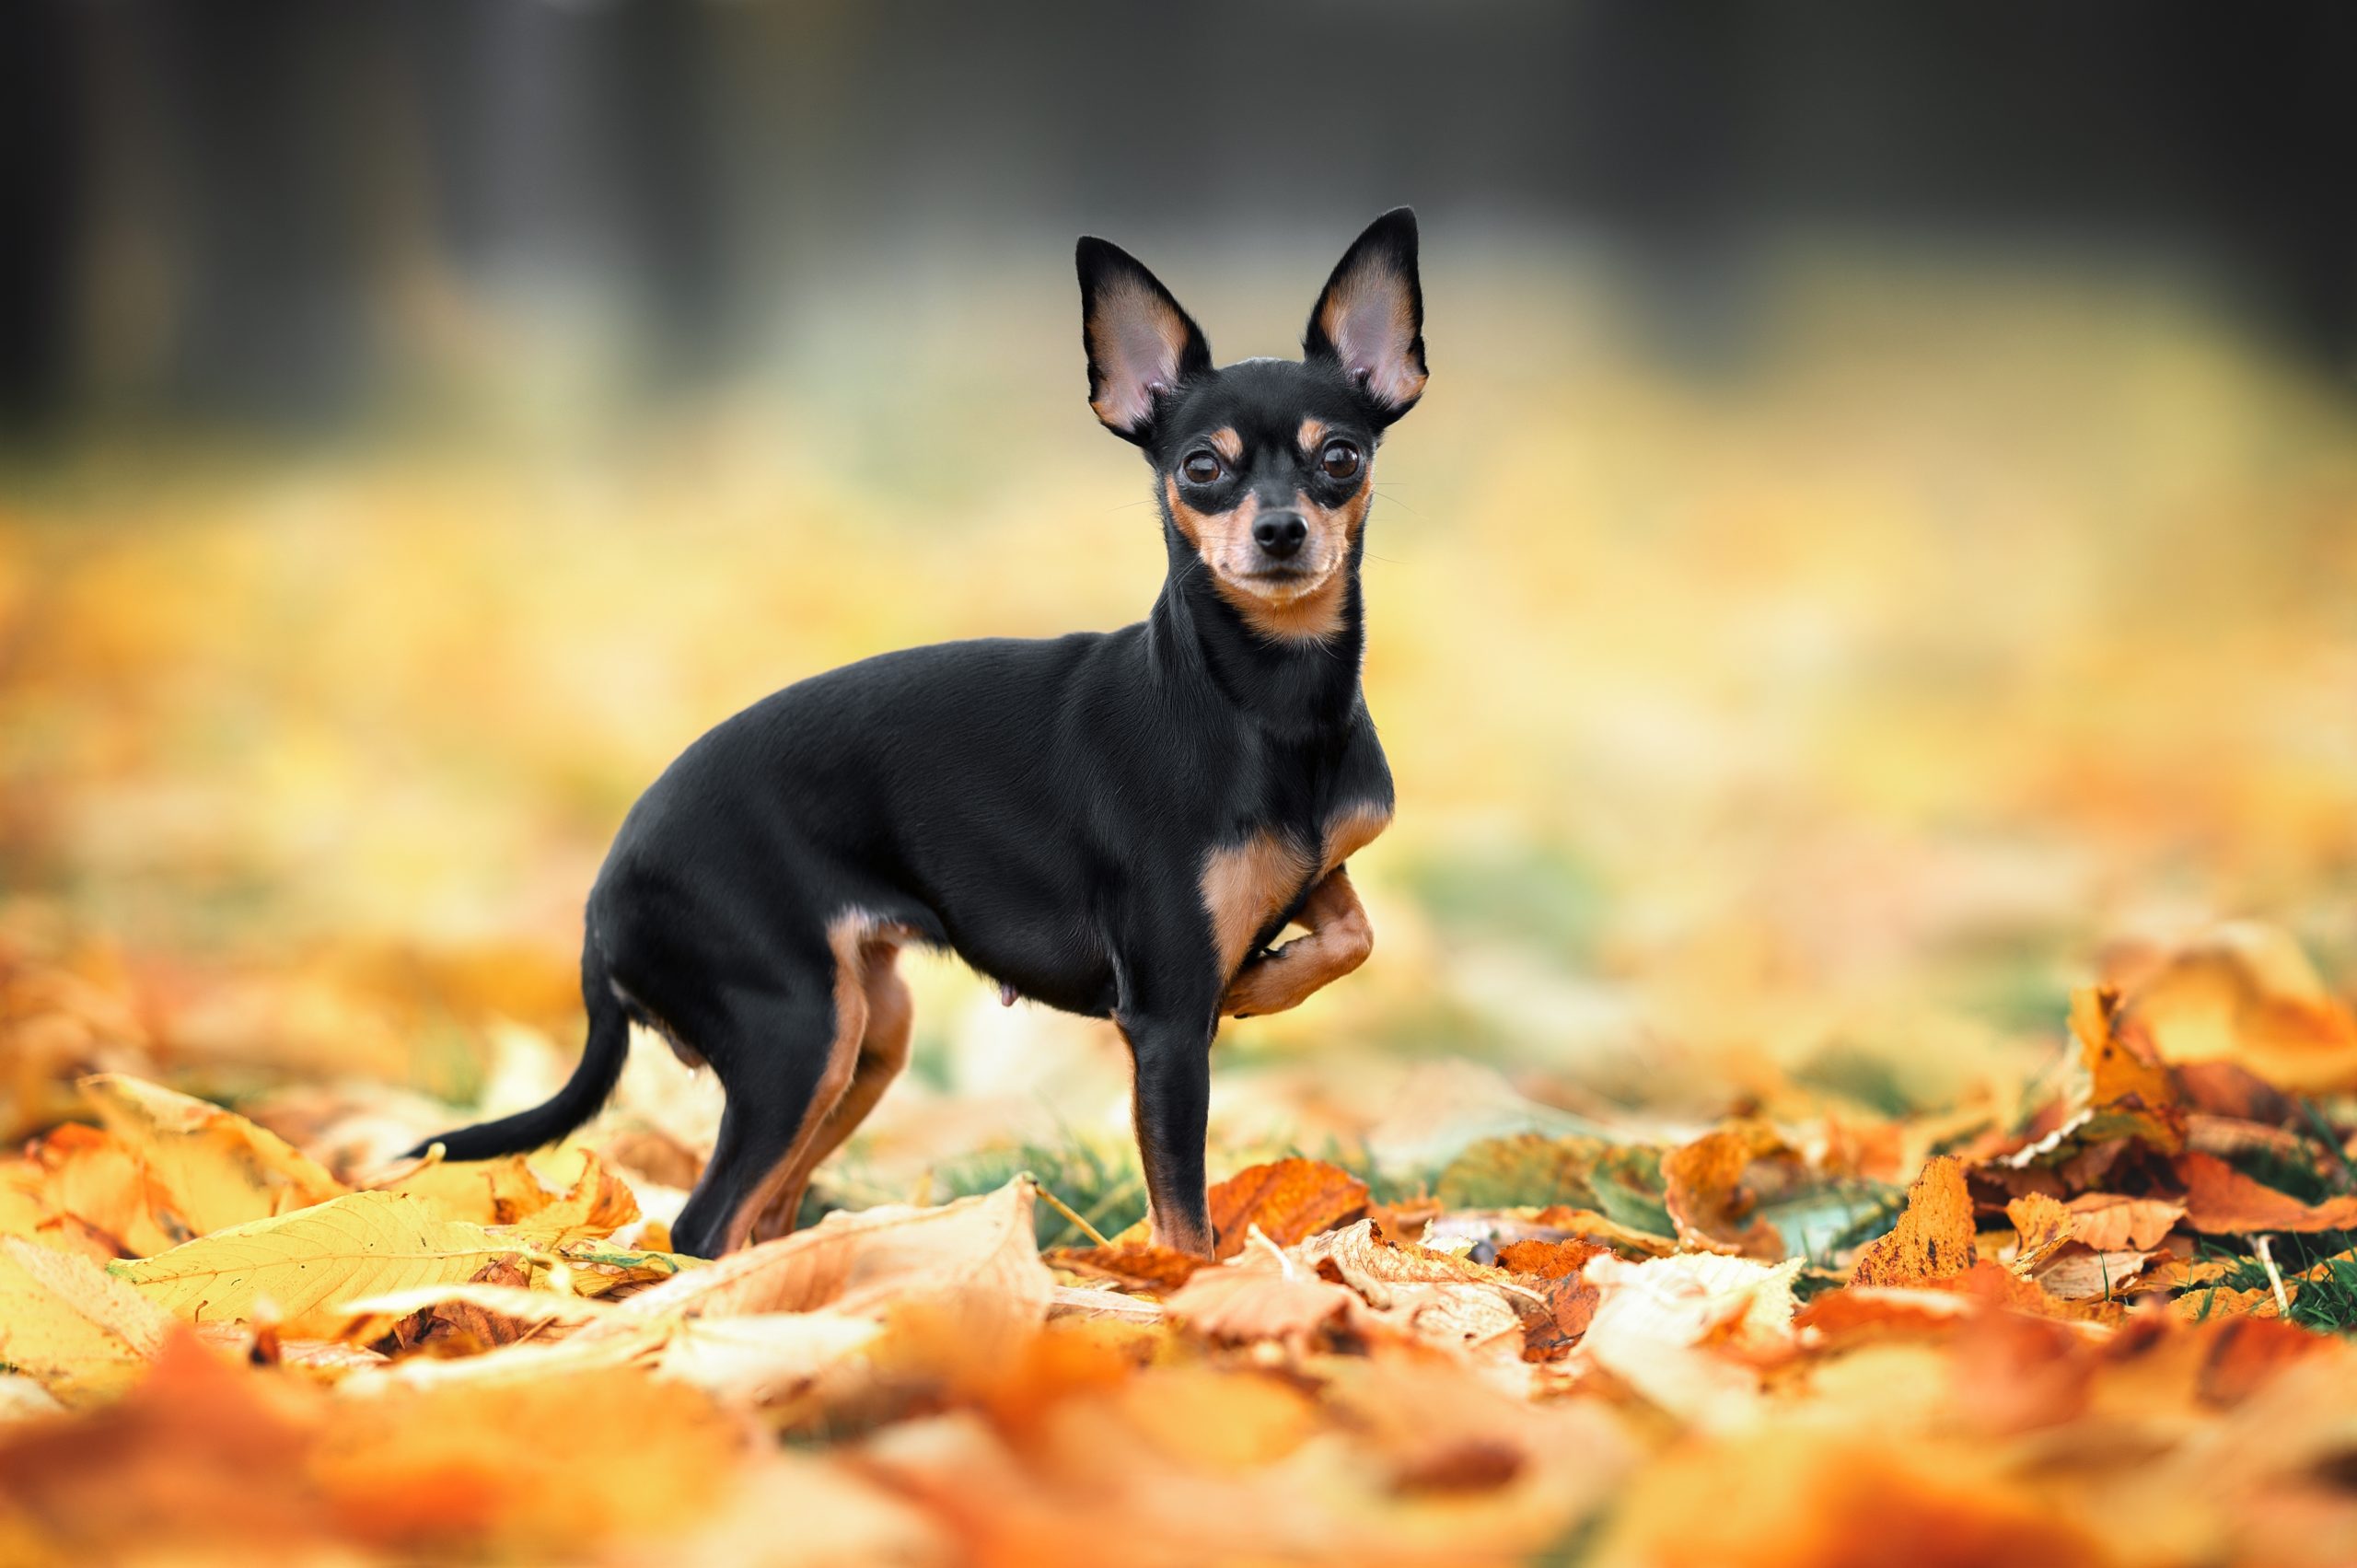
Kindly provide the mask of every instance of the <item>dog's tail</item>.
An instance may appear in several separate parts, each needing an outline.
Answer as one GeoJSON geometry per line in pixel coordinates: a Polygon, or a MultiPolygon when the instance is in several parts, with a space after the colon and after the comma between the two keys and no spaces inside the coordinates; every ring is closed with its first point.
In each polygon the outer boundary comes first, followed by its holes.
{"type": "Polygon", "coordinates": [[[446,1160],[480,1160],[536,1148],[557,1141],[596,1115],[614,1090],[628,1056],[629,1019],[621,1001],[609,984],[604,963],[593,937],[584,944],[583,990],[589,1023],[583,1055],[572,1076],[549,1101],[533,1109],[430,1138],[409,1151],[407,1157],[422,1156],[435,1144],[442,1144],[446,1160]]]}

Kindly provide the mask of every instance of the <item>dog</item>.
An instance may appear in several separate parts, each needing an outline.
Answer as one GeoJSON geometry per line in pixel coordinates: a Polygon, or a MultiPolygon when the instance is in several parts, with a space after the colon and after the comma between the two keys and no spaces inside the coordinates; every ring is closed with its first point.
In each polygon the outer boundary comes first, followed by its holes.
{"type": "Polygon", "coordinates": [[[680,1251],[708,1257],[791,1231],[812,1170],[856,1129],[907,1060],[912,1010],[895,957],[910,942],[950,950],[1014,997],[1115,1022],[1133,1061],[1132,1117],[1156,1242],[1206,1257],[1214,1250],[1204,1182],[1210,1051],[1220,1019],[1280,1012],[1363,964],[1373,938],[1345,865],[1392,819],[1394,787],[1360,688],[1364,635],[1361,574],[1376,448],[1427,383],[1415,217],[1400,207],[1368,226],[1336,265],[1310,315],[1300,361],[1256,358],[1215,369],[1202,329],[1147,268],[1110,242],[1086,237],[1076,246],[1090,407],[1152,466],[1168,574],[1146,620],[1110,633],[958,642],[886,654],[800,681],[724,722],[690,746],[630,810],[588,898],[581,975],[588,1033],[577,1071],[546,1105],[432,1139],[454,1161],[498,1156],[556,1141],[595,1115],[619,1081],[633,1021],[720,1078],[726,1100],[714,1155],[672,1232],[680,1251]]]}

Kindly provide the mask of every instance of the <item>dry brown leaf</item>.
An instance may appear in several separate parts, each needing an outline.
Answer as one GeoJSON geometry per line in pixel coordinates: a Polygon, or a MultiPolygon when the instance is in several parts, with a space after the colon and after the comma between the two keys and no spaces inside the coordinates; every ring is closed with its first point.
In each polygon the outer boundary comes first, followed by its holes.
{"type": "Polygon", "coordinates": [[[1744,1187],[1745,1175],[1754,1160],[1775,1156],[1792,1156],[1792,1153],[1775,1130],[1759,1122],[1746,1122],[1714,1131],[1666,1155],[1661,1162],[1666,1186],[1665,1204],[1682,1242],[1710,1250],[1771,1262],[1784,1256],[1783,1239],[1771,1223],[1752,1216],[1757,1198],[1744,1187]]]}
{"type": "Polygon", "coordinates": [[[1288,1246],[1312,1235],[1352,1221],[1365,1214],[1369,1193],[1365,1184],[1349,1172],[1326,1162],[1295,1157],[1251,1167],[1210,1189],[1207,1202],[1220,1258],[1233,1257],[1242,1249],[1248,1231],[1256,1226],[1278,1246],[1288,1246]]]}
{"type": "Polygon", "coordinates": [[[1086,1276],[1114,1281],[1126,1288],[1158,1296],[1177,1288],[1209,1261],[1199,1256],[1149,1242],[1128,1242],[1097,1247],[1053,1249],[1043,1257],[1051,1266],[1086,1276]]]}
{"type": "Polygon", "coordinates": [[[1358,1294],[1375,1313],[1427,1343],[1478,1358],[1519,1363],[1532,1330],[1555,1331],[1554,1308],[1547,1295],[1518,1283],[1507,1272],[1420,1247],[1393,1245],[1376,1236],[1372,1222],[1363,1220],[1342,1230],[1316,1236],[1291,1250],[1294,1258],[1323,1275],[1332,1274],[1358,1294]]]}
{"type": "Polygon", "coordinates": [[[2186,1214],[2183,1205],[2163,1199],[2129,1197],[2111,1193],[2086,1193],[2069,1202],[2070,1237],[2099,1251],[2154,1249],[2186,1214]]]}
{"type": "Polygon", "coordinates": [[[1456,1211],[1435,1216],[1424,1226],[1423,1245],[1450,1251],[1467,1246],[1498,1248],[1522,1241],[1583,1240],[1605,1248],[1624,1258],[1667,1257],[1677,1250],[1676,1243],[1669,1238],[1625,1226],[1596,1211],[1562,1206],[1539,1208],[1456,1211]]]}
{"type": "Polygon", "coordinates": [[[1361,1298],[1352,1291],[1321,1279],[1313,1266],[1297,1261],[1270,1242],[1249,1244],[1242,1256],[1200,1271],[1165,1302],[1166,1311],[1198,1332],[1216,1342],[1237,1342],[1270,1340],[1304,1349],[1320,1331],[1357,1322],[1368,1316],[1361,1298]]]}
{"type": "Polygon", "coordinates": [[[2191,1228],[2208,1234],[2246,1234],[2276,1231],[2307,1232],[2357,1227],[2357,1195],[2338,1196],[2314,1206],[2250,1178],[2212,1155],[2189,1151],[2175,1161],[2176,1173],[2186,1188],[2185,1221],[2191,1228]]]}
{"type": "Polygon", "coordinates": [[[2149,1266],[2168,1255],[2138,1249],[2100,1250],[2073,1240],[2041,1261],[2031,1273],[2038,1284],[2053,1297],[2065,1302],[2106,1300],[2120,1296],[2141,1279],[2149,1266]]]}
{"type": "Polygon", "coordinates": [[[1906,1203],[1894,1229],[1867,1247],[1856,1259],[1852,1276],[1852,1284],[1906,1286],[1950,1278],[1970,1268],[1976,1257],[1973,1209],[1961,1165],[1950,1156],[1932,1158],[1909,1190],[1906,1203]]]}
{"type": "Polygon", "coordinates": [[[2046,1193],[2032,1193],[2008,1202],[2005,1212],[2016,1233],[2017,1248],[2010,1267],[2026,1278],[2033,1276],[2037,1268],[2074,1236],[2073,1210],[2046,1193]]]}
{"type": "MultiPolygon", "coordinates": [[[[811,1229],[747,1249],[641,1292],[566,1342],[571,1346],[637,1340],[669,1322],[824,1310],[844,1324],[909,1321],[912,1333],[900,1348],[979,1366],[1010,1356],[1044,1319],[1055,1282],[1035,1249],[1032,1187],[1019,1179],[996,1191],[936,1208],[888,1207],[830,1215],[811,1229]]],[[[830,1342],[853,1337],[848,1327],[830,1342]]]]}

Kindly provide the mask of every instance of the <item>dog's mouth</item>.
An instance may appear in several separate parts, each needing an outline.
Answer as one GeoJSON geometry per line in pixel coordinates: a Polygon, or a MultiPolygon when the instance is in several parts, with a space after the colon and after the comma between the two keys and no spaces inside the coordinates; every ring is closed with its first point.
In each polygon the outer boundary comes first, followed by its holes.
{"type": "Polygon", "coordinates": [[[1294,563],[1262,566],[1250,571],[1227,575],[1230,582],[1259,598],[1281,603],[1305,597],[1321,587],[1332,574],[1332,564],[1320,565],[1294,563]]]}

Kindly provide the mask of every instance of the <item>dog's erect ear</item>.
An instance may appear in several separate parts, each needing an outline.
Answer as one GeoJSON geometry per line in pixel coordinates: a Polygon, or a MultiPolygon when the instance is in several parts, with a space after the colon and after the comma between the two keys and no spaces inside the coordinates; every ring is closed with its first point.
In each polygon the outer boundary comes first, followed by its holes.
{"type": "Polygon", "coordinates": [[[1149,438],[1158,401],[1188,378],[1211,369],[1210,350],[1202,331],[1158,280],[1129,253],[1102,239],[1084,236],[1077,243],[1076,262],[1082,297],[1091,407],[1109,430],[1141,445],[1149,438]]]}
{"type": "Polygon", "coordinates": [[[1427,381],[1418,264],[1418,230],[1412,210],[1403,206],[1384,214],[1359,236],[1335,268],[1310,317],[1304,342],[1306,357],[1336,362],[1362,392],[1381,424],[1397,419],[1417,401],[1427,381]]]}

